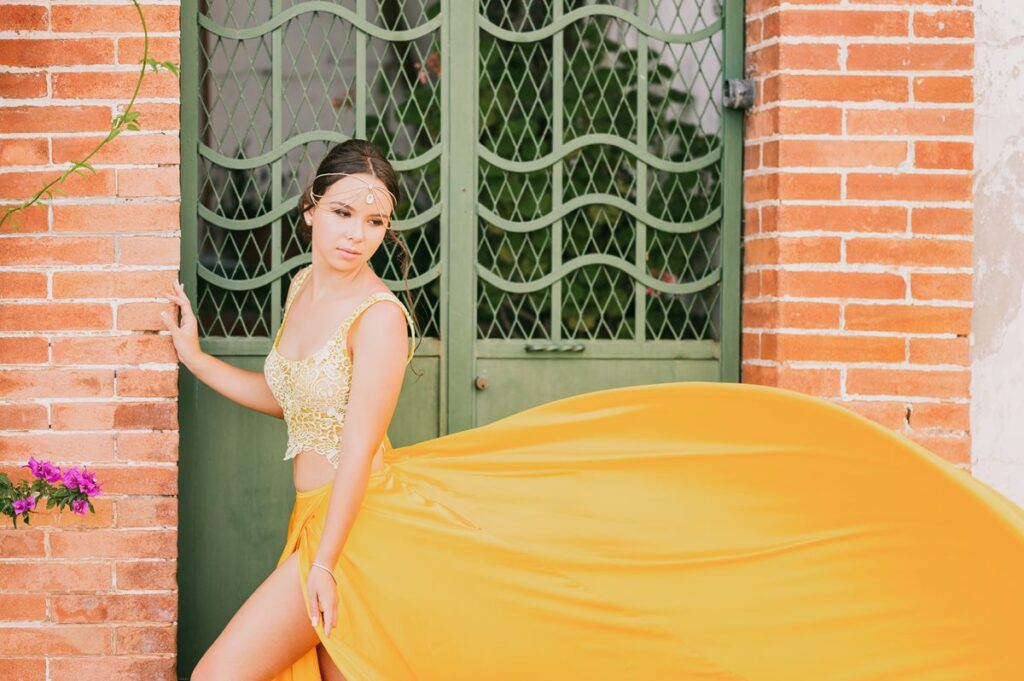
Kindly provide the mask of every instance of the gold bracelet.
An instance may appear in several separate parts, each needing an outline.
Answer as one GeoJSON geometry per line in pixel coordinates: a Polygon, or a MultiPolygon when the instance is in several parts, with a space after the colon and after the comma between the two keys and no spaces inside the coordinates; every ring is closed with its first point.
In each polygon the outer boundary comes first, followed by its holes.
{"type": "Polygon", "coordinates": [[[331,569],[314,561],[312,564],[312,566],[321,568],[329,573],[336,584],[338,583],[331,569]]]}

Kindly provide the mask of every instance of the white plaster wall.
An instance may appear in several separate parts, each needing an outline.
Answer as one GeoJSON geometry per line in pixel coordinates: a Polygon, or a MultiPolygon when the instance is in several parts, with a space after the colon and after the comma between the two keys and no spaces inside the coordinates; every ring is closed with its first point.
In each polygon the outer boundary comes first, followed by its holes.
{"type": "Polygon", "coordinates": [[[972,362],[972,474],[1009,497],[1024,506],[1024,4],[1019,0],[976,0],[976,102],[974,296],[972,362]]]}

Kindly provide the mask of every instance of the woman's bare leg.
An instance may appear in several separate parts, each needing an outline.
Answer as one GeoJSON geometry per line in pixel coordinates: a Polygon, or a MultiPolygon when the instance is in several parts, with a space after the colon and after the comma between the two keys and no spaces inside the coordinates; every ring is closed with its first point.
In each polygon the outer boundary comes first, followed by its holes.
{"type": "Polygon", "coordinates": [[[264,681],[279,673],[302,655],[318,644],[319,638],[310,623],[299,582],[297,554],[293,553],[272,572],[244,603],[200,660],[190,677],[192,681],[202,681],[231,679],[235,681],[264,681]]]}
{"type": "Polygon", "coordinates": [[[342,673],[337,667],[322,644],[317,644],[317,653],[319,662],[322,681],[347,681],[342,673]]]}

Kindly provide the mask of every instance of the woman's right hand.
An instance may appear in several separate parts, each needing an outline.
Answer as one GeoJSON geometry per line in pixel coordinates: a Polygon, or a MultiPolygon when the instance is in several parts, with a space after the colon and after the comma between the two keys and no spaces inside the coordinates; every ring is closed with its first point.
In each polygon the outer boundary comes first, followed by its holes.
{"type": "Polygon", "coordinates": [[[188,365],[191,360],[200,356],[203,352],[200,346],[198,331],[198,324],[189,300],[185,294],[183,285],[178,282],[174,282],[172,291],[167,293],[166,297],[169,301],[177,304],[180,311],[180,325],[175,321],[179,314],[170,315],[166,311],[160,313],[166,329],[170,331],[174,346],[180,362],[188,365]]]}

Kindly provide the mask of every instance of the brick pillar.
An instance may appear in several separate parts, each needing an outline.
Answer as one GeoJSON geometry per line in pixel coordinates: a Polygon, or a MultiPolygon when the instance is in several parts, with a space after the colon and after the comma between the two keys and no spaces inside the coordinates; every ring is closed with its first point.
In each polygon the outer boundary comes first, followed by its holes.
{"type": "MultiPolygon", "coordinates": [[[[174,679],[177,608],[177,362],[169,337],[155,333],[163,328],[158,313],[173,308],[160,297],[177,275],[180,248],[179,211],[178,80],[170,73],[147,75],[136,106],[143,131],[124,133],[91,160],[97,174],[70,179],[63,187],[68,195],[20,216],[19,230],[6,223],[0,234],[0,469],[17,479],[31,476],[22,466],[30,456],[64,465],[88,466],[103,484],[104,494],[94,499],[96,515],[41,510],[29,525],[12,529],[8,517],[0,530],[0,664],[5,679],[174,679]]],[[[111,118],[126,106],[138,75],[143,33],[131,3],[92,5],[47,2],[0,7],[0,204],[19,203],[74,161],[82,159],[109,130],[111,118]]],[[[165,4],[144,6],[153,58],[179,63],[178,6],[165,4]]]]}
{"type": "Polygon", "coordinates": [[[970,462],[968,352],[972,296],[973,11],[970,0],[747,0],[747,59],[758,86],[758,102],[748,119],[745,182],[745,245],[743,323],[743,381],[788,388],[831,399],[905,435],[964,468],[970,462]]]}

